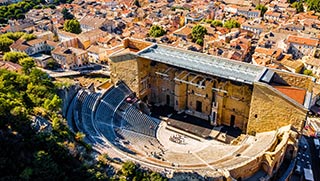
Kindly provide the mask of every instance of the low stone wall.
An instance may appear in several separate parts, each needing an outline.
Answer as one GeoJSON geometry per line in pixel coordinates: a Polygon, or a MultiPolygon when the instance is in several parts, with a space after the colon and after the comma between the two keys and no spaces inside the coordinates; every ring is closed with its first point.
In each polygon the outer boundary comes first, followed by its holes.
{"type": "Polygon", "coordinates": [[[62,99],[62,114],[65,118],[66,117],[67,111],[70,103],[81,87],[78,85],[71,85],[73,86],[62,88],[64,89],[59,90],[58,94],[61,99],[62,99]]]}

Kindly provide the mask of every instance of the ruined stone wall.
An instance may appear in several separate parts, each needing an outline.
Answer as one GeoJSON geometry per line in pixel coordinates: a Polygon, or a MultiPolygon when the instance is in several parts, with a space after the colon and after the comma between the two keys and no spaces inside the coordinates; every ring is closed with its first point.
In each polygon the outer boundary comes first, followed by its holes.
{"type": "Polygon", "coordinates": [[[139,92],[139,88],[138,69],[138,65],[136,59],[132,59],[130,60],[120,61],[116,62],[110,61],[110,67],[111,73],[110,77],[113,84],[114,84],[121,80],[125,82],[133,92],[139,92]]]}
{"type": "Polygon", "coordinates": [[[186,109],[187,103],[187,84],[183,83],[181,83],[178,81],[176,81],[175,84],[175,99],[174,97],[175,101],[174,108],[176,111],[181,111],[186,109]]]}
{"type": "Polygon", "coordinates": [[[277,70],[272,70],[276,72],[276,73],[273,78],[273,81],[281,83],[285,83],[291,86],[305,89],[311,93],[314,85],[314,82],[312,81],[312,77],[308,76],[304,76],[299,74],[294,74],[277,70]]]}
{"type": "MultiPolygon", "coordinates": [[[[269,176],[272,176],[278,170],[282,163],[286,155],[286,150],[289,144],[292,145],[292,140],[296,138],[296,134],[291,134],[296,132],[290,130],[290,126],[285,126],[287,127],[282,127],[276,134],[276,139],[269,145],[269,149],[268,147],[265,152],[263,152],[255,158],[247,162],[245,162],[241,165],[236,166],[233,168],[229,169],[229,171],[232,177],[236,179],[242,178],[243,179],[247,178],[255,174],[257,171],[262,170],[266,172],[269,176]],[[291,137],[294,136],[295,138],[291,137]]],[[[296,143],[293,147],[297,147],[296,143]]]]}
{"type": "Polygon", "coordinates": [[[277,171],[278,167],[279,168],[283,161],[287,146],[288,142],[288,137],[290,136],[286,133],[285,135],[279,135],[277,139],[278,144],[274,146],[276,147],[274,148],[272,148],[265,153],[264,158],[264,163],[268,164],[268,169],[264,170],[265,171],[270,175],[277,171]]]}
{"type": "Polygon", "coordinates": [[[123,42],[123,44],[125,48],[129,48],[137,50],[141,50],[151,45],[152,43],[144,41],[143,41],[136,39],[125,39],[123,42]]]}
{"type": "Polygon", "coordinates": [[[263,158],[263,154],[261,155],[260,155],[256,158],[249,161],[240,166],[238,166],[233,169],[229,170],[231,176],[236,179],[240,179],[241,178],[242,180],[249,177],[253,175],[260,170],[261,166],[261,163],[263,158]]]}
{"type": "Polygon", "coordinates": [[[220,89],[228,92],[217,92],[216,97],[218,106],[217,121],[218,124],[231,125],[231,119],[232,115],[235,117],[234,126],[239,128],[243,130],[244,132],[246,129],[247,123],[249,115],[250,105],[252,92],[250,88],[250,85],[242,84],[237,84],[239,85],[234,84],[229,81],[225,81],[227,82],[220,82],[216,87],[220,89]]]}
{"type": "Polygon", "coordinates": [[[175,69],[165,64],[157,63],[157,64],[151,67],[150,76],[151,74],[151,81],[150,83],[152,92],[150,98],[154,103],[162,105],[168,105],[174,107],[175,84],[174,78],[175,76],[175,69]],[[168,75],[169,76],[165,76],[157,74],[156,72],[163,73],[168,75]],[[169,72],[165,73],[165,71],[169,72]],[[169,104],[166,103],[169,102],[169,104]]]}
{"type": "Polygon", "coordinates": [[[146,99],[150,93],[150,60],[141,58],[137,58],[138,78],[138,83],[139,81],[138,87],[139,91],[137,92],[136,92],[138,97],[141,99],[146,99]]]}
{"type": "MultiPolygon", "coordinates": [[[[298,136],[297,132],[293,131],[290,126],[285,126],[280,129],[277,134],[277,139],[267,152],[264,154],[263,163],[263,168],[265,172],[266,172],[271,176],[277,172],[282,163],[286,156],[292,156],[295,157],[298,147],[298,141],[297,143],[298,136]],[[293,155],[288,155],[291,154],[289,150],[293,150],[293,155]]],[[[292,159],[292,157],[291,158],[288,159],[292,159]]]]}
{"type": "MultiPolygon", "coordinates": [[[[195,111],[196,111],[197,107],[197,101],[201,102],[202,104],[201,108],[201,112],[206,115],[210,115],[211,113],[212,101],[213,91],[212,93],[213,82],[208,80],[204,81],[204,88],[192,85],[187,85],[187,101],[188,99],[187,106],[188,110],[195,111]]],[[[188,79],[190,81],[195,77],[193,76],[189,76],[188,79]]]]}
{"type": "Polygon", "coordinates": [[[255,83],[252,96],[251,106],[247,130],[247,133],[252,134],[260,132],[271,131],[290,124],[299,131],[300,131],[303,125],[304,120],[306,116],[307,110],[300,105],[290,101],[270,86],[260,83],[255,83]]]}

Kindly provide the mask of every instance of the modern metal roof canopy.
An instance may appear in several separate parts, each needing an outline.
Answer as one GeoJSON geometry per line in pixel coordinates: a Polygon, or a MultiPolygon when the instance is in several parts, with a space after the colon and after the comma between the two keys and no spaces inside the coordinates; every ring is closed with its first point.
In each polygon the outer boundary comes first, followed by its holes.
{"type": "Polygon", "coordinates": [[[140,57],[150,59],[159,62],[183,68],[194,71],[211,75],[228,79],[246,83],[251,84],[256,81],[258,81],[267,69],[263,67],[240,62],[234,61],[227,59],[195,52],[180,49],[162,45],[155,44],[144,49],[136,54],[140,57]]]}

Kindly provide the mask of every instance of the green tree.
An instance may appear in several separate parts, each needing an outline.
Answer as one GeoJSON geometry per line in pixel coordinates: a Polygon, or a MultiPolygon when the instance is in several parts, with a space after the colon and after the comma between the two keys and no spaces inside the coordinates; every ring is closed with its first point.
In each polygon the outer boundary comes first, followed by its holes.
{"type": "Polygon", "coordinates": [[[163,177],[158,173],[154,172],[153,171],[150,175],[150,180],[153,181],[166,181],[167,179],[163,177]]]}
{"type": "Polygon", "coordinates": [[[307,69],[303,71],[303,74],[306,75],[313,76],[312,70],[309,70],[307,69]]]}
{"type": "Polygon", "coordinates": [[[26,34],[28,33],[25,34],[21,37],[27,41],[31,40],[36,39],[36,35],[32,34],[26,34]]]}
{"type": "Polygon", "coordinates": [[[85,134],[81,132],[77,132],[75,135],[75,138],[78,142],[83,141],[84,137],[85,139],[85,134]]]}
{"type": "Polygon", "coordinates": [[[56,6],[52,4],[49,4],[49,8],[54,9],[56,9],[56,6]]]}
{"type": "Polygon", "coordinates": [[[66,20],[64,24],[64,29],[65,31],[77,34],[80,34],[81,33],[81,29],[79,21],[75,20],[77,19],[74,19],[70,20],[66,20]]]}
{"type": "Polygon", "coordinates": [[[49,153],[46,152],[42,150],[40,151],[38,151],[34,156],[35,158],[33,162],[35,168],[33,171],[34,176],[42,179],[49,180],[47,179],[57,178],[57,175],[59,175],[59,169],[57,164],[52,158],[49,153]]]}
{"type": "Polygon", "coordinates": [[[261,4],[258,4],[255,9],[258,10],[262,11],[261,12],[261,17],[263,17],[268,8],[265,6],[261,4]]]}
{"type": "Polygon", "coordinates": [[[44,105],[43,107],[48,110],[53,111],[58,111],[60,109],[62,102],[60,98],[56,95],[54,95],[52,99],[48,100],[50,99],[46,99],[45,103],[44,101],[44,105]]]}
{"type": "Polygon", "coordinates": [[[231,20],[226,21],[223,26],[224,27],[230,29],[235,28],[239,28],[240,27],[240,23],[237,21],[233,19],[229,19],[231,20]]]}
{"type": "Polygon", "coordinates": [[[30,180],[30,178],[33,172],[33,169],[29,167],[27,167],[27,169],[26,167],[20,175],[20,179],[21,178],[25,180],[30,180]]]}
{"type": "Polygon", "coordinates": [[[24,19],[25,17],[25,15],[21,13],[19,14],[18,14],[14,17],[17,19],[24,19]]]}
{"type": "Polygon", "coordinates": [[[33,67],[34,68],[36,66],[34,61],[33,58],[29,57],[25,57],[27,58],[22,58],[18,60],[20,65],[22,66],[22,69],[25,74],[30,74],[30,73],[33,67]]]}
{"type": "Polygon", "coordinates": [[[34,6],[34,9],[41,9],[43,7],[41,5],[38,5],[34,6]]]}
{"type": "Polygon", "coordinates": [[[21,59],[29,57],[28,56],[27,54],[23,52],[24,53],[20,52],[8,52],[4,54],[3,58],[5,61],[9,61],[15,63],[19,63],[17,62],[21,59]]]}
{"type": "Polygon", "coordinates": [[[149,35],[152,37],[158,37],[163,36],[166,32],[161,26],[157,25],[152,25],[149,31],[149,35]]]}
{"type": "Polygon", "coordinates": [[[296,11],[297,13],[304,12],[304,10],[303,3],[301,1],[297,2],[299,1],[295,2],[292,4],[292,7],[296,8],[296,11]]]}
{"type": "Polygon", "coordinates": [[[223,23],[219,20],[213,20],[211,23],[212,26],[217,27],[222,27],[223,25],[223,23]]]}
{"type": "Polygon", "coordinates": [[[32,10],[32,5],[30,3],[26,3],[23,7],[24,12],[26,12],[30,10],[31,8],[32,10]]]}
{"type": "Polygon", "coordinates": [[[124,163],[123,164],[121,170],[123,176],[125,176],[127,178],[131,178],[135,175],[137,167],[132,161],[128,161],[124,163]]]}
{"type": "Polygon", "coordinates": [[[5,19],[3,14],[0,14],[0,24],[4,24],[7,23],[7,20],[5,19]]]}
{"type": "Polygon", "coordinates": [[[6,37],[11,39],[15,41],[22,37],[22,36],[26,34],[23,32],[13,32],[15,33],[10,32],[2,35],[0,36],[2,37],[6,37]]]}
{"type": "Polygon", "coordinates": [[[313,10],[317,12],[320,12],[320,0],[307,0],[305,1],[308,7],[308,10],[313,10]]]}
{"type": "Polygon", "coordinates": [[[198,24],[199,25],[197,25],[192,28],[192,32],[191,33],[193,41],[199,44],[199,45],[203,45],[203,39],[205,34],[207,34],[207,29],[204,27],[198,24]]]}
{"type": "Polygon", "coordinates": [[[14,13],[16,15],[24,12],[20,9],[16,9],[14,13]]]}
{"type": "Polygon", "coordinates": [[[211,24],[213,20],[211,19],[202,19],[201,22],[205,22],[206,23],[211,24]]]}
{"type": "Polygon", "coordinates": [[[64,20],[69,20],[74,18],[74,16],[65,8],[63,8],[61,12],[63,15],[64,20]]]}
{"type": "Polygon", "coordinates": [[[195,43],[197,43],[197,44],[202,46],[204,41],[203,39],[197,39],[195,43]]]}
{"type": "Polygon", "coordinates": [[[53,59],[52,59],[48,60],[48,61],[45,68],[51,70],[53,70],[59,68],[59,64],[53,59]]]}
{"type": "Polygon", "coordinates": [[[11,51],[10,50],[9,46],[13,43],[14,43],[14,41],[6,37],[0,37],[0,51],[5,52],[11,51]]]}

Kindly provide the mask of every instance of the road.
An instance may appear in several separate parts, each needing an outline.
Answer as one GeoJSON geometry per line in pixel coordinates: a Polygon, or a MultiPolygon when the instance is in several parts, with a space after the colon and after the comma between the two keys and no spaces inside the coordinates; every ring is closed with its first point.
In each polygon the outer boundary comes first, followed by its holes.
{"type": "Polygon", "coordinates": [[[81,68],[83,69],[77,70],[69,70],[53,71],[45,69],[39,68],[41,70],[49,74],[51,78],[52,77],[54,78],[63,77],[74,76],[78,75],[93,74],[102,74],[108,76],[110,76],[110,72],[108,67],[101,69],[101,67],[97,69],[93,66],[90,66],[86,67],[81,68]]]}
{"type": "Polygon", "coordinates": [[[314,177],[314,180],[316,181],[320,181],[320,165],[319,150],[316,150],[313,139],[315,138],[309,137],[305,137],[309,145],[310,149],[312,165],[312,169],[314,177]]]}

